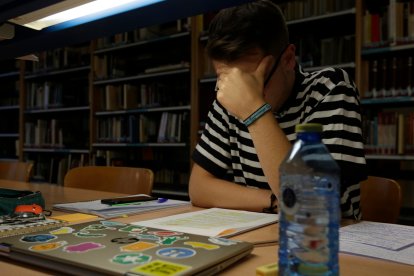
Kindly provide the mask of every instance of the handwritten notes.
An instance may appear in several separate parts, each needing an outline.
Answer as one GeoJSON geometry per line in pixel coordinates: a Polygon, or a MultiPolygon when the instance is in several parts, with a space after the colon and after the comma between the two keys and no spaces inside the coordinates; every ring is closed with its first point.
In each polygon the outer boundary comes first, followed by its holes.
{"type": "Polygon", "coordinates": [[[342,252],[389,260],[402,263],[414,265],[414,227],[411,226],[363,221],[359,223],[347,226],[340,229],[340,251],[342,252]]]}

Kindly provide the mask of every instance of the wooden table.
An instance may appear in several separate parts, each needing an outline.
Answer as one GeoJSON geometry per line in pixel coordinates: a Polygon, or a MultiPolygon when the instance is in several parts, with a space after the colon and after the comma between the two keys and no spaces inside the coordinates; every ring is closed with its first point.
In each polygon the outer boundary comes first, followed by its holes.
{"type": "MultiPolygon", "coordinates": [[[[121,194],[64,187],[50,184],[34,184],[12,181],[0,180],[0,187],[18,189],[29,189],[33,191],[41,191],[46,201],[46,209],[51,209],[52,205],[56,203],[70,202],[99,199],[119,195],[121,194]]],[[[414,275],[414,266],[406,265],[377,259],[345,254],[340,253],[340,271],[341,275],[361,276],[365,275],[369,276],[374,275],[386,275],[399,276],[414,275]]],[[[256,267],[276,262],[278,258],[277,253],[278,245],[256,246],[251,255],[247,257],[223,271],[220,275],[255,275],[256,267]]],[[[16,262],[6,258],[0,258],[0,271],[1,275],[16,275],[21,276],[28,275],[32,276],[41,275],[56,275],[56,272],[43,269],[16,262]]],[[[123,218],[113,219],[122,222],[130,222],[160,217],[198,210],[201,208],[191,206],[178,207],[145,213],[123,218]]],[[[278,225],[274,224],[259,229],[244,233],[234,237],[236,239],[252,242],[266,240],[275,240],[278,236],[278,225]]],[[[53,215],[57,215],[63,212],[53,211],[53,215]]]]}

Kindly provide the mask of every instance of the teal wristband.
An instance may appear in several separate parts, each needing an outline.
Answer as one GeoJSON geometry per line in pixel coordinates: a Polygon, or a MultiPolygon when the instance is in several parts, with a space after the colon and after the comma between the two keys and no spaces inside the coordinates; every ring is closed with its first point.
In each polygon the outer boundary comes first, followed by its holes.
{"type": "Polygon", "coordinates": [[[246,119],[243,122],[245,125],[247,127],[254,123],[254,122],[262,116],[268,111],[271,110],[271,106],[269,103],[265,103],[258,109],[253,113],[246,119]]]}

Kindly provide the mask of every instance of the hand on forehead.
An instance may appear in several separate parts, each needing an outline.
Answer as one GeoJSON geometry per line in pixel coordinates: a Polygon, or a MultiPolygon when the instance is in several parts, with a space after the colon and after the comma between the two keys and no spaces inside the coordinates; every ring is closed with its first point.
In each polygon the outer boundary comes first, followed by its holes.
{"type": "Polygon", "coordinates": [[[270,55],[266,56],[256,53],[258,54],[253,54],[247,55],[235,61],[230,62],[226,62],[214,60],[213,63],[217,75],[219,79],[225,79],[226,75],[230,74],[234,71],[238,71],[244,73],[252,74],[263,78],[267,75],[271,68],[274,62],[274,57],[270,55]]]}

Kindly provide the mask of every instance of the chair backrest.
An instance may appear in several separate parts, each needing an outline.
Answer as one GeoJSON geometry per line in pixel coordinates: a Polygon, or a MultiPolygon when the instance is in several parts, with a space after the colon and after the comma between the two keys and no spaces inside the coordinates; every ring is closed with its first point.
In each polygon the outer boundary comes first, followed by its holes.
{"type": "Polygon", "coordinates": [[[94,190],[105,191],[129,194],[151,194],[154,180],[154,174],[152,170],[146,168],[126,167],[98,166],[85,166],[83,167],[77,167],[68,171],[64,179],[64,186],[69,187],[73,187],[94,190]]]}
{"type": "Polygon", "coordinates": [[[32,174],[33,168],[33,163],[28,162],[12,161],[0,161],[0,179],[14,180],[18,181],[29,182],[32,174]]]}
{"type": "Polygon", "coordinates": [[[373,176],[368,176],[367,180],[361,182],[361,203],[362,218],[363,220],[388,223],[397,223],[400,212],[402,198],[400,185],[396,180],[373,176]]]}

